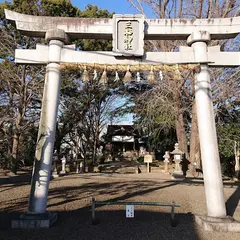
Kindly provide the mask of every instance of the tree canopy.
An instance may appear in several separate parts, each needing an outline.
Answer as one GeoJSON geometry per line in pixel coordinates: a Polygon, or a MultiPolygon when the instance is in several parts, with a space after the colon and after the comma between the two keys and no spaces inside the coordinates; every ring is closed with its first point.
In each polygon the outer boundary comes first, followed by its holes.
{"type": "MultiPolygon", "coordinates": [[[[133,114],[136,126],[148,140],[148,147],[154,151],[164,151],[173,149],[175,141],[179,142],[180,148],[192,163],[196,160],[200,163],[199,145],[194,86],[194,73],[190,71],[162,71],[154,76],[157,80],[156,84],[142,84],[140,80],[126,86],[114,80],[116,77],[114,72],[106,76],[106,72],[68,70],[62,71],[61,97],[57,124],[55,148],[60,157],[62,145],[71,148],[75,158],[82,157],[85,161],[90,160],[93,165],[96,161],[97,149],[100,145],[103,128],[108,120],[114,116],[129,113],[133,114]],[[125,103],[116,107],[115,103],[120,95],[124,97],[125,103]],[[107,81],[108,85],[102,85],[107,81]]],[[[114,15],[106,9],[101,9],[96,6],[87,5],[86,9],[79,9],[66,0],[15,0],[11,3],[5,2],[0,4],[0,72],[0,145],[0,166],[11,168],[14,173],[20,162],[33,163],[36,134],[40,112],[41,102],[45,71],[44,67],[21,65],[14,64],[14,50],[18,48],[27,49],[34,49],[37,43],[45,44],[43,39],[22,36],[10,22],[6,21],[4,14],[4,8],[27,14],[43,16],[81,17],[86,18],[110,18],[114,15]]],[[[239,68],[231,69],[216,68],[211,70],[214,107],[218,133],[220,154],[222,159],[228,159],[234,156],[234,142],[239,142],[239,85],[240,73],[239,68]]],[[[128,0],[140,13],[146,16],[145,6],[151,9],[154,16],[158,18],[209,18],[239,16],[240,2],[231,0],[204,1],[176,0],[172,1],[128,0]]],[[[112,51],[112,41],[80,39],[74,42],[78,51],[90,50],[95,51],[112,51]]],[[[145,49],[149,51],[178,51],[179,45],[186,45],[186,41],[154,41],[145,41],[145,49]]],[[[211,41],[211,45],[221,45],[221,49],[227,51],[239,51],[239,37],[232,40],[211,41]]],[[[136,77],[146,80],[148,78],[146,73],[138,73],[136,77]]],[[[121,79],[123,74],[119,74],[121,79]]]]}
{"type": "MultiPolygon", "coordinates": [[[[13,3],[7,2],[0,4],[0,31],[1,37],[0,50],[0,79],[1,85],[0,90],[1,106],[0,104],[1,128],[1,149],[0,147],[1,166],[11,168],[13,172],[16,172],[17,168],[21,162],[32,164],[34,157],[34,151],[36,140],[36,135],[32,135],[31,132],[36,132],[40,115],[41,100],[42,96],[45,71],[45,67],[26,66],[16,65],[14,62],[14,50],[17,48],[34,49],[37,43],[44,43],[44,39],[26,37],[19,34],[14,25],[5,20],[4,8],[27,14],[46,16],[81,17],[112,17],[112,13],[89,4],[84,11],[72,5],[70,1],[60,0],[15,0],[13,3]]],[[[87,144],[88,148],[92,149],[97,147],[98,141],[92,140],[99,138],[100,131],[100,119],[104,113],[103,108],[108,111],[101,105],[108,102],[112,95],[110,90],[98,91],[100,76],[94,79],[90,76],[91,81],[87,83],[82,82],[80,72],[70,72],[64,71],[63,76],[61,94],[61,101],[58,121],[55,147],[59,150],[64,141],[68,141],[78,125],[84,127],[79,134],[87,144]],[[97,117],[93,118],[92,116],[96,110],[95,107],[99,110],[97,117]]],[[[85,50],[109,50],[112,42],[101,40],[80,40],[75,42],[78,49],[85,50]]]]}

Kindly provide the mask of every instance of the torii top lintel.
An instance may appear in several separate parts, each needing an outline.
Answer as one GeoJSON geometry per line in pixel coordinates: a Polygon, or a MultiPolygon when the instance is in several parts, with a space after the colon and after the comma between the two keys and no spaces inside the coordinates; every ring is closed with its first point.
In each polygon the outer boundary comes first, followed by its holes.
{"type": "MultiPolygon", "coordinates": [[[[78,39],[112,39],[113,29],[113,19],[101,18],[81,18],[59,17],[55,17],[35,16],[23,14],[8,10],[5,9],[5,14],[7,19],[15,22],[17,29],[21,31],[25,35],[36,37],[45,37],[45,33],[49,30],[56,29],[63,29],[71,40],[78,39]]],[[[175,40],[184,40],[195,31],[208,31],[211,35],[211,39],[221,39],[234,38],[240,31],[240,17],[234,17],[230,18],[202,19],[145,19],[145,31],[144,40],[160,40],[164,39],[175,40]]],[[[126,16],[132,17],[135,15],[123,15],[126,16]]]]}

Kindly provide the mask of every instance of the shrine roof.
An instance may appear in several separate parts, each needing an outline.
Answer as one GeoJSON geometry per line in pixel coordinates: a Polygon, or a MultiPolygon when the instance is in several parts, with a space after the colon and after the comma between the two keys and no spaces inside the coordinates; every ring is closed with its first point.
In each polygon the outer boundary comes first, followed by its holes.
{"type": "Polygon", "coordinates": [[[133,125],[108,125],[107,132],[107,136],[132,136],[139,137],[139,133],[138,132],[134,127],[133,125]]]}

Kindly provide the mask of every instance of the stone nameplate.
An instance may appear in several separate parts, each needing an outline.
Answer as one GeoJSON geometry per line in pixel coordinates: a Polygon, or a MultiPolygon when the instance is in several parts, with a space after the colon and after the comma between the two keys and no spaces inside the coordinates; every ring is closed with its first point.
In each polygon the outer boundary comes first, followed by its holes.
{"type": "Polygon", "coordinates": [[[144,163],[152,163],[153,159],[152,161],[153,158],[152,155],[145,155],[144,158],[144,163]]]}
{"type": "Polygon", "coordinates": [[[113,17],[114,22],[113,33],[113,52],[115,52],[117,57],[118,56],[143,56],[144,54],[144,16],[142,15],[123,15],[115,14],[113,17]]]}

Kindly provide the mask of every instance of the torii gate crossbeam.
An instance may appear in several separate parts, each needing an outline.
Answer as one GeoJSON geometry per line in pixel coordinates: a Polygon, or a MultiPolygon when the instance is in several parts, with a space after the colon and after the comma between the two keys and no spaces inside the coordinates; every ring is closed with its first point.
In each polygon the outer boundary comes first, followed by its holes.
{"type": "MultiPolygon", "coordinates": [[[[223,39],[236,37],[240,30],[240,17],[221,19],[161,19],[154,20],[145,18],[141,15],[116,15],[111,19],[89,19],[31,16],[5,10],[6,18],[16,23],[17,28],[22,34],[37,37],[44,37],[49,42],[49,46],[37,45],[37,50],[16,50],[16,62],[20,64],[48,64],[43,96],[41,117],[39,129],[35,163],[33,173],[28,211],[24,217],[26,221],[33,218],[37,221],[46,213],[48,191],[51,169],[53,149],[61,80],[60,69],[60,63],[78,63],[127,64],[131,65],[138,64],[184,64],[189,63],[200,64],[200,72],[196,74],[195,87],[198,124],[206,199],[207,211],[207,217],[196,217],[196,221],[206,229],[220,229],[219,218],[225,223],[221,227],[225,230],[240,231],[240,224],[231,225],[226,217],[226,210],[223,192],[223,186],[219,156],[210,82],[209,66],[234,67],[240,65],[240,52],[220,52],[219,46],[208,47],[208,43],[213,39],[223,39]],[[113,39],[113,52],[76,52],[73,45],[69,46],[65,45],[70,41],[78,38],[113,39]],[[180,47],[180,51],[176,53],[143,53],[143,39],[147,40],[182,39],[187,40],[189,47],[180,47]],[[124,57],[119,60],[119,56],[124,57]]],[[[22,223],[15,222],[15,227],[23,227],[22,223]]]]}
{"type": "MultiPolygon", "coordinates": [[[[34,37],[45,37],[46,32],[50,29],[62,29],[72,40],[77,39],[94,39],[92,38],[101,39],[112,39],[114,20],[107,18],[99,18],[95,19],[91,18],[50,17],[35,16],[17,13],[9,10],[5,10],[6,18],[16,23],[17,29],[21,31],[24,34],[34,37]]],[[[211,35],[211,40],[233,38],[238,35],[240,27],[240,17],[235,17],[231,18],[205,19],[145,19],[145,40],[186,40],[189,35],[196,31],[208,31],[211,35]]],[[[133,17],[133,15],[123,15],[126,16],[133,17]]],[[[117,14],[114,16],[123,16],[117,14]]]]}

